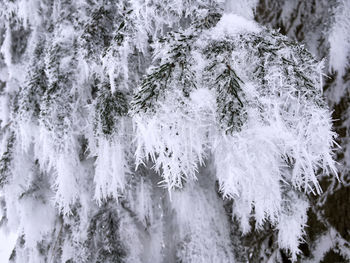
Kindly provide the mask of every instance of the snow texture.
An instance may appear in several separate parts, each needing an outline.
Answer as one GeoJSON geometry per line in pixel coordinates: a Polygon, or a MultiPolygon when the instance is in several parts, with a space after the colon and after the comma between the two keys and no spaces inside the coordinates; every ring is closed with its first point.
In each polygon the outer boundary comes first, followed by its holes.
{"type": "MultiPolygon", "coordinates": [[[[257,1],[193,1],[189,0],[161,1],[128,0],[118,1],[53,1],[22,0],[18,1],[1,1],[5,7],[0,11],[1,43],[0,77],[1,93],[0,135],[1,141],[0,184],[4,225],[19,235],[12,261],[21,262],[236,262],[232,235],[248,234],[252,229],[261,230],[267,222],[278,231],[278,246],[288,252],[292,260],[296,261],[307,220],[308,194],[320,194],[322,190],[318,181],[318,174],[336,174],[333,150],[336,136],[332,129],[331,114],[322,97],[323,62],[319,62],[303,47],[289,40],[276,31],[265,28],[252,20],[257,1]],[[235,232],[231,229],[236,219],[241,227],[235,232]]],[[[349,50],[346,45],[340,46],[331,39],[331,67],[342,73],[344,63],[337,64],[339,56],[349,50]]],[[[342,13],[338,19],[347,19],[342,13]]]]}

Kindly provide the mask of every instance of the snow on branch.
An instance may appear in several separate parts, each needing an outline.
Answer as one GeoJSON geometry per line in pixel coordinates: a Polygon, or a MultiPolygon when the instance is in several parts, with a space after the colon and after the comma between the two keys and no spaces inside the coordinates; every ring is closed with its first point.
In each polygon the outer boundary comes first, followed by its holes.
{"type": "MultiPolygon", "coordinates": [[[[284,213],[286,207],[295,213],[301,208],[303,215],[296,226],[299,230],[303,228],[306,209],[285,203],[284,186],[289,185],[293,191],[321,193],[317,177],[319,172],[336,174],[332,151],[335,135],[332,129],[330,114],[321,96],[322,63],[318,63],[306,49],[288,40],[276,32],[261,28],[252,22],[235,15],[224,15],[219,23],[211,29],[200,31],[194,29],[185,31],[187,35],[170,35],[170,39],[163,44],[166,51],[159,66],[154,66],[134,96],[133,105],[134,122],[136,126],[137,164],[149,156],[155,164],[156,171],[160,173],[168,188],[183,187],[184,181],[196,179],[197,166],[203,164],[210,151],[214,154],[220,189],[224,197],[234,199],[234,212],[241,221],[243,231],[248,232],[250,227],[249,219],[253,217],[258,228],[267,220],[276,225],[287,219],[284,213]],[[178,49],[174,41],[185,48],[178,49]]],[[[303,232],[291,231],[280,229],[280,246],[291,251],[294,260],[303,232]],[[293,238],[288,239],[284,231],[288,232],[293,238]]]]}

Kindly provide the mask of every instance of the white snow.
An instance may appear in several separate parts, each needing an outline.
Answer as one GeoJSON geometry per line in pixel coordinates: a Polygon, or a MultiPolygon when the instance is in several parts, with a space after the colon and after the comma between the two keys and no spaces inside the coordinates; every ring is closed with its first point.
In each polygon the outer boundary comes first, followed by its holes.
{"type": "Polygon", "coordinates": [[[212,29],[210,31],[211,34],[214,38],[221,39],[227,36],[233,37],[234,36],[241,33],[248,33],[250,32],[255,33],[259,33],[261,30],[260,26],[255,22],[251,20],[249,20],[239,15],[233,14],[224,14],[221,19],[216,26],[212,29]]]}
{"type": "MultiPolygon", "coordinates": [[[[334,134],[328,108],[321,106],[322,64],[305,57],[306,62],[301,64],[299,54],[281,36],[271,33],[253,21],[253,10],[258,1],[196,1],[178,0],[171,2],[134,0],[117,2],[118,10],[110,19],[125,20],[124,40],[120,45],[114,40],[117,28],[111,35],[111,44],[90,57],[80,37],[91,17],[104,1],[92,1],[89,11],[79,10],[79,16],[63,17],[78,6],[89,5],[84,1],[57,1],[51,6],[37,0],[21,0],[11,5],[23,25],[32,29],[22,60],[16,64],[13,59],[11,27],[7,24],[1,51],[5,64],[0,73],[0,79],[7,81],[0,99],[0,119],[11,126],[0,133],[2,155],[13,130],[15,137],[9,169],[9,180],[2,190],[6,204],[8,222],[7,227],[25,237],[25,246],[18,254],[19,260],[31,262],[41,261],[36,242],[45,241],[51,242],[50,258],[55,252],[52,245],[63,230],[62,260],[74,260],[91,252],[85,245],[94,234],[91,221],[105,204],[115,202],[115,206],[107,207],[118,215],[119,228],[113,229],[121,238],[127,252],[126,262],[190,261],[195,262],[234,262],[230,222],[222,199],[233,199],[232,216],[239,221],[242,233],[249,233],[253,218],[257,231],[268,221],[277,229],[279,247],[289,251],[295,262],[304,233],[308,204],[305,194],[322,192],[317,177],[319,171],[336,174],[333,156],[334,134]],[[37,90],[18,101],[31,101],[18,110],[10,106],[13,98],[29,88],[34,51],[41,37],[45,40],[44,54],[36,58],[44,67],[48,89],[41,96],[37,90]],[[118,105],[103,105],[99,113],[96,101],[100,94],[114,95],[120,91],[130,103],[127,116],[119,116],[109,108],[118,105]],[[182,30],[193,17],[200,21],[207,15],[207,5],[224,13],[216,26],[208,30],[194,25],[182,30]],[[142,82],[143,74],[152,74],[163,64],[171,65],[145,92],[142,82]],[[291,60],[312,82],[311,88],[305,85],[293,66],[285,66],[283,59],[291,60]],[[135,97],[144,94],[147,109],[138,110],[135,97]],[[103,117],[113,126],[111,134],[102,133],[103,117]],[[40,111],[37,115],[26,109],[33,101],[39,103],[40,111]],[[44,23],[53,23],[52,32],[45,32],[44,23]],[[270,44],[262,54],[257,53],[258,47],[270,44]],[[101,85],[110,82],[110,90],[104,91],[101,85]],[[276,55],[267,49],[277,47],[276,55]],[[49,19],[45,15],[53,7],[49,19]]],[[[346,35],[348,17],[339,9],[340,16],[336,20],[330,39],[331,67],[342,75],[347,65],[348,39],[346,35]]],[[[329,239],[321,238],[319,251],[330,248],[324,245],[329,239]]]]}
{"type": "MultiPolygon", "coordinates": [[[[329,35],[328,39],[330,47],[329,54],[329,62],[330,70],[333,70],[337,72],[337,81],[340,82],[345,73],[346,68],[350,66],[349,62],[350,58],[350,14],[349,16],[350,8],[350,0],[340,0],[335,10],[335,20],[331,29],[329,35]]],[[[333,95],[333,99],[337,104],[343,95],[346,89],[346,85],[337,85],[344,88],[335,90],[333,95]]]]}

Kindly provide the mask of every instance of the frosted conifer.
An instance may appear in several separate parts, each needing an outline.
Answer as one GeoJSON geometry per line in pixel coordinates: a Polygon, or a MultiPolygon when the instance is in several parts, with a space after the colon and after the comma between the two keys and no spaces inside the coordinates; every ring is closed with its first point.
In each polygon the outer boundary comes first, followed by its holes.
{"type": "MultiPolygon", "coordinates": [[[[10,259],[14,262],[240,262],[270,257],[278,261],[279,248],[294,262],[301,256],[300,244],[305,238],[310,195],[323,193],[318,178],[331,174],[336,178],[336,168],[333,151],[336,135],[332,128],[331,113],[322,95],[324,63],[313,56],[306,48],[275,30],[265,27],[252,20],[257,1],[198,1],[86,0],[72,1],[2,0],[0,14],[0,35],[1,141],[0,178],[2,215],[1,226],[17,233],[18,239],[10,259]],[[258,243],[252,246],[244,242],[268,229],[275,242],[271,247],[258,243]]],[[[344,68],[333,64],[332,68],[344,73],[344,68]]]]}

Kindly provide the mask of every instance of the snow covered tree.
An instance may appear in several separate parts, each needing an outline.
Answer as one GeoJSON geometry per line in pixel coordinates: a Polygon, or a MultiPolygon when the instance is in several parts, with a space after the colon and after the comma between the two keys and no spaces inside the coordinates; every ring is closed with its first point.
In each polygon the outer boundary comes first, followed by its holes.
{"type": "Polygon", "coordinates": [[[336,150],[336,159],[338,163],[339,179],[335,177],[319,177],[324,192],[320,195],[312,198],[309,216],[306,242],[302,245],[304,254],[304,261],[307,257],[316,262],[329,262],[348,261],[350,252],[348,248],[350,240],[347,223],[350,219],[347,211],[348,202],[344,201],[349,199],[349,159],[348,152],[349,124],[348,120],[349,104],[349,72],[350,44],[350,21],[349,17],[350,1],[278,1],[272,0],[270,1],[260,1],[255,16],[256,20],[273,28],[279,28],[281,33],[287,35],[289,38],[304,44],[319,60],[323,59],[326,65],[324,87],[323,87],[326,100],[332,111],[333,125],[338,135],[337,142],[340,146],[336,150]]]}
{"type": "Polygon", "coordinates": [[[18,241],[9,260],[15,262],[258,262],[270,260],[281,261],[283,256],[296,262],[302,256],[300,244],[304,241],[310,195],[323,193],[318,179],[330,175],[337,178],[334,154],[336,135],[332,128],[331,113],[322,95],[324,63],[316,58],[303,46],[274,30],[260,25],[253,20],[257,1],[203,0],[150,1],[136,0],[109,1],[21,0],[1,0],[0,21],[0,42],[1,142],[0,177],[2,217],[1,227],[18,233],[18,241]]]}

